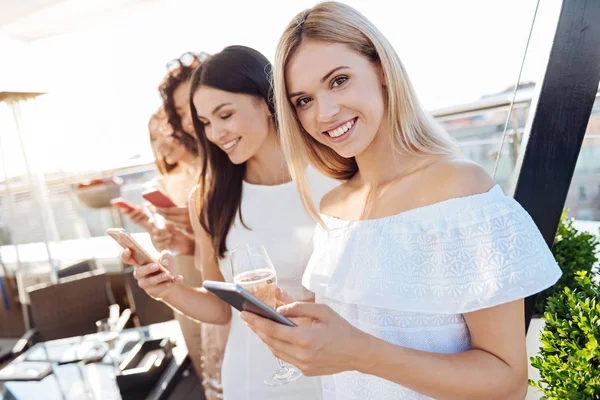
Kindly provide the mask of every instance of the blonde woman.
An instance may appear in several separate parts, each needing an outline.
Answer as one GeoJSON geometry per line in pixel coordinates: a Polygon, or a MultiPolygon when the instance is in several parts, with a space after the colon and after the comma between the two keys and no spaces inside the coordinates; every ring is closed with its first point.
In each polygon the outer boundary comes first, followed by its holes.
{"type": "MultiPolygon", "coordinates": [[[[185,207],[190,193],[197,183],[201,165],[195,141],[180,141],[168,120],[163,106],[151,117],[149,124],[150,137],[157,167],[160,174],[160,181],[161,190],[175,202],[178,206],[185,207]]],[[[185,233],[184,228],[179,228],[168,221],[163,229],[158,229],[151,221],[140,206],[129,212],[125,212],[136,224],[140,225],[150,233],[153,245],[159,251],[168,250],[177,255],[173,259],[172,270],[178,275],[182,275],[187,285],[202,286],[202,275],[194,266],[195,243],[192,235],[185,233]]],[[[198,376],[202,376],[204,363],[202,358],[201,324],[175,311],[174,316],[179,322],[193,365],[198,376]]]]}
{"type": "MultiPolygon", "coordinates": [[[[185,203],[191,190],[195,185],[197,180],[196,176],[199,169],[199,163],[197,146],[194,142],[192,147],[187,142],[183,142],[175,135],[172,127],[169,123],[167,115],[162,105],[150,118],[148,125],[149,136],[161,184],[165,186],[162,190],[177,198],[177,202],[185,203]]],[[[140,226],[150,233],[154,231],[155,227],[140,205],[135,208],[120,210],[136,224],[140,226]]],[[[159,250],[164,250],[159,240],[155,244],[159,250]]]]}
{"type": "Polygon", "coordinates": [[[321,375],[324,400],[414,399],[523,399],[527,389],[527,361],[525,345],[523,298],[554,284],[561,273],[543,239],[528,214],[512,199],[506,196],[480,167],[459,157],[449,136],[434,124],[421,107],[398,56],[383,35],[358,11],[337,2],[325,2],[297,15],[284,32],[277,49],[274,71],[274,88],[283,146],[292,174],[307,208],[320,223],[314,237],[315,248],[302,280],[305,287],[316,293],[316,304],[297,302],[278,309],[289,317],[312,317],[313,322],[293,329],[244,312],[241,316],[279,358],[298,366],[307,376],[321,375]],[[308,161],[326,175],[349,180],[324,196],[318,214],[306,187],[302,164],[308,161]]]}
{"type": "MultiPolygon", "coordinates": [[[[172,66],[159,85],[159,91],[163,100],[163,105],[152,117],[149,123],[150,136],[157,166],[160,174],[158,186],[178,207],[157,210],[166,218],[165,228],[159,229],[149,222],[147,217],[140,208],[129,214],[134,222],[147,225],[154,247],[160,251],[167,250],[175,254],[170,267],[174,274],[182,276],[185,284],[197,287],[202,286],[202,273],[195,268],[194,257],[196,252],[195,241],[192,233],[187,204],[191,192],[197,184],[202,164],[189,113],[189,97],[190,79],[194,69],[200,65],[200,59],[192,53],[186,53],[187,57],[169,62],[172,66]]],[[[196,373],[202,378],[207,399],[212,400],[220,398],[220,363],[206,359],[201,324],[179,312],[173,312],[179,323],[196,373]],[[210,375],[207,371],[214,371],[210,375]]],[[[130,265],[132,260],[126,260],[130,265]]]]}

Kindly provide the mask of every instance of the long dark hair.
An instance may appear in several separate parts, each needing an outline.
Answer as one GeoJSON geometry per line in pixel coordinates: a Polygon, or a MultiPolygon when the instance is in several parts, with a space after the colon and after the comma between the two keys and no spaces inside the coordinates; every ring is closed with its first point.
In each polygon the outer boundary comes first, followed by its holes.
{"type": "Polygon", "coordinates": [[[196,206],[199,211],[199,221],[203,228],[211,237],[213,252],[221,259],[227,251],[226,239],[237,212],[242,217],[240,208],[243,182],[246,169],[246,163],[237,165],[232,163],[226,153],[206,138],[203,124],[199,121],[193,101],[193,95],[199,87],[206,86],[232,93],[248,94],[265,101],[271,114],[275,119],[275,113],[271,88],[271,65],[267,58],[256,50],[243,46],[229,46],[202,63],[194,72],[191,83],[190,102],[193,123],[197,137],[202,158],[202,167],[196,201],[196,206]]]}
{"type": "Polygon", "coordinates": [[[191,136],[191,132],[186,133],[182,125],[182,120],[175,107],[173,96],[176,89],[182,84],[190,79],[194,71],[201,63],[197,60],[191,65],[182,65],[168,72],[159,86],[159,92],[163,101],[163,106],[170,124],[174,131],[174,137],[178,139],[189,152],[195,156],[198,156],[198,144],[195,138],[191,136]]]}

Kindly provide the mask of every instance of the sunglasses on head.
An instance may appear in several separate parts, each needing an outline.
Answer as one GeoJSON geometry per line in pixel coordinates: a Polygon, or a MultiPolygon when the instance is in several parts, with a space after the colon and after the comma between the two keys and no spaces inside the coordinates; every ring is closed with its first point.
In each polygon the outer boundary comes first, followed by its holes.
{"type": "Polygon", "coordinates": [[[190,67],[203,62],[209,57],[209,54],[202,52],[194,53],[196,52],[185,52],[178,58],[174,59],[170,61],[166,64],[167,70],[170,72],[179,68],[184,67],[190,67]]]}

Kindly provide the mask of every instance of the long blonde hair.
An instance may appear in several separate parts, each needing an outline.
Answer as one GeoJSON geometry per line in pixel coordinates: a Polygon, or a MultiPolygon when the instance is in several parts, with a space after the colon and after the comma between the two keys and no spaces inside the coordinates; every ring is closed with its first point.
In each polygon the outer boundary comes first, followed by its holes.
{"type": "Polygon", "coordinates": [[[367,18],[350,6],[332,1],[321,3],[296,15],[286,28],[277,47],[274,66],[273,81],[276,109],[283,149],[289,164],[291,174],[297,185],[300,196],[307,211],[318,221],[322,223],[309,191],[305,170],[307,161],[328,177],[344,180],[351,178],[359,170],[355,158],[343,158],[332,149],[316,141],[302,127],[289,100],[285,78],[285,71],[288,63],[305,38],[332,43],[340,43],[361,54],[372,62],[381,66],[386,84],[387,106],[387,118],[392,146],[399,152],[405,154],[434,155],[455,153],[457,149],[452,139],[421,107],[404,67],[392,46],[385,37],[367,18]]]}
{"type": "MultiPolygon", "coordinates": [[[[160,130],[168,129],[172,130],[172,128],[170,127],[164,107],[161,105],[157,111],[150,117],[148,124],[148,130],[150,134],[151,142],[152,140],[152,134],[155,133],[161,134],[160,130]]],[[[178,164],[168,164],[164,157],[160,156],[156,150],[154,144],[152,144],[152,149],[154,156],[156,165],[158,170],[161,175],[166,175],[175,168],[178,164]]]]}

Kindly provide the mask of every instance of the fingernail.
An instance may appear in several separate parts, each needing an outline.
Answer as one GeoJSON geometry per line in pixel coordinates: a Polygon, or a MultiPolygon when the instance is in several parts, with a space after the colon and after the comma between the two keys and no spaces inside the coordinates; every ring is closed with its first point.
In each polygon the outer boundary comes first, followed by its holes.
{"type": "Polygon", "coordinates": [[[184,277],[181,275],[179,275],[174,279],[178,282],[183,281],[184,277]]]}
{"type": "Polygon", "coordinates": [[[164,266],[168,266],[169,262],[170,261],[166,258],[165,258],[162,263],[163,263],[164,266]]]}
{"type": "Polygon", "coordinates": [[[156,264],[152,264],[150,268],[152,272],[153,271],[156,271],[158,269],[158,265],[156,264]]]}
{"type": "Polygon", "coordinates": [[[166,278],[170,275],[166,272],[165,272],[164,273],[163,272],[161,276],[162,278],[166,278]]]}

